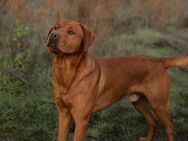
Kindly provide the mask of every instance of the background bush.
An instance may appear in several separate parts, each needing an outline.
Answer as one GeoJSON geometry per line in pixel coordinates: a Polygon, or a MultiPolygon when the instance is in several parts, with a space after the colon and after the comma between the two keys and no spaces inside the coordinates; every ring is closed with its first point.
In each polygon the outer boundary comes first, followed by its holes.
{"type": "MultiPolygon", "coordinates": [[[[188,35],[187,31],[188,23],[188,10],[187,12],[188,2],[185,0],[145,0],[94,0],[96,1],[82,0],[77,1],[71,0],[36,0],[32,1],[20,0],[1,0],[0,3],[0,97],[0,141],[55,141],[57,134],[57,113],[52,94],[53,90],[51,80],[51,60],[53,56],[49,53],[45,46],[45,38],[51,25],[52,25],[58,12],[62,18],[74,19],[86,24],[96,35],[96,41],[94,46],[90,49],[90,53],[97,56],[112,56],[130,54],[141,54],[157,56],[170,56],[184,54],[188,52],[188,35]]],[[[97,113],[92,116],[86,140],[91,141],[118,141],[116,140],[132,141],[137,140],[138,135],[146,134],[147,126],[144,120],[133,107],[133,106],[124,99],[102,111],[97,113]]],[[[175,132],[177,141],[187,141],[188,135],[188,68],[177,68],[168,70],[171,80],[171,109],[175,132]]],[[[165,141],[164,129],[159,125],[156,135],[156,141],[165,141]]],[[[74,123],[72,123],[70,131],[69,140],[73,139],[74,123]]]]}

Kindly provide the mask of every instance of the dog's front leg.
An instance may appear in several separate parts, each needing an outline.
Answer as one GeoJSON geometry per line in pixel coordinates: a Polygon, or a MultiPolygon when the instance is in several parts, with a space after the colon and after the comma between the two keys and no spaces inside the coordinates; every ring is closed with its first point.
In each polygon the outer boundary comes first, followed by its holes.
{"type": "Polygon", "coordinates": [[[58,141],[67,141],[68,134],[70,126],[71,116],[70,114],[66,114],[66,115],[63,113],[59,113],[58,118],[58,125],[59,123],[58,128],[58,141]]]}
{"type": "Polygon", "coordinates": [[[70,126],[71,116],[71,115],[68,109],[67,109],[62,101],[63,100],[57,99],[56,98],[56,103],[58,111],[58,141],[67,141],[68,134],[70,126]]]}
{"type": "Polygon", "coordinates": [[[73,141],[84,141],[85,136],[87,131],[89,121],[89,117],[91,116],[82,116],[81,113],[77,112],[73,114],[74,119],[76,127],[75,128],[74,136],[73,141]]]}

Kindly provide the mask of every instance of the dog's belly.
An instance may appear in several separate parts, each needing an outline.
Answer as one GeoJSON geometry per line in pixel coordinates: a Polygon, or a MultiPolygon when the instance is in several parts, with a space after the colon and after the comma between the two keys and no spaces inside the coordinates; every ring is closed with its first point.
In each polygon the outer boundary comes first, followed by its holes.
{"type": "Polygon", "coordinates": [[[122,96],[114,97],[110,97],[112,96],[106,97],[107,96],[100,98],[102,99],[98,99],[100,100],[96,103],[96,105],[93,110],[93,112],[96,112],[112,104],[116,102],[124,97],[124,95],[120,95],[122,96]]]}
{"type": "Polygon", "coordinates": [[[140,93],[144,91],[142,88],[143,87],[139,85],[135,85],[127,87],[126,88],[126,84],[123,88],[123,85],[122,87],[110,88],[105,92],[101,93],[99,97],[96,102],[96,104],[93,110],[93,112],[96,112],[116,102],[120,100],[125,97],[131,102],[135,102],[139,99],[140,95],[141,94],[135,92],[140,92],[140,93]]]}
{"type": "Polygon", "coordinates": [[[118,101],[123,98],[127,95],[127,91],[128,92],[126,87],[118,88],[114,88],[112,87],[107,90],[101,93],[98,98],[96,102],[96,104],[93,110],[93,112],[99,111],[100,110],[118,101]]]}

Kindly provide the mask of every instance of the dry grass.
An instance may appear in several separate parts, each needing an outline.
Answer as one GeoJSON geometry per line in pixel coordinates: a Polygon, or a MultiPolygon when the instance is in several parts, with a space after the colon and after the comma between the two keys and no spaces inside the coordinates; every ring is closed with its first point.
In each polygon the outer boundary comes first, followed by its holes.
{"type": "MultiPolygon", "coordinates": [[[[122,16],[139,16],[141,21],[142,19],[145,25],[142,25],[147,27],[151,26],[155,28],[164,28],[171,24],[178,24],[183,20],[182,17],[185,17],[186,13],[185,5],[186,0],[125,0],[127,1],[119,0],[97,0],[93,1],[87,0],[81,0],[77,1],[73,0],[43,0],[39,1],[35,0],[36,1],[18,0],[1,0],[0,5],[0,9],[1,15],[9,15],[11,19],[8,19],[10,23],[16,19],[18,19],[22,22],[27,24],[31,24],[36,30],[42,28],[40,29],[48,28],[55,20],[57,13],[60,13],[61,17],[71,19],[77,20],[89,26],[89,28],[93,31],[98,35],[108,34],[116,29],[113,28],[117,27],[117,23],[122,21],[117,21],[118,12],[124,12],[122,11],[118,11],[120,7],[125,6],[124,11],[128,11],[122,16]]],[[[125,18],[121,16],[121,20],[125,20],[125,18]]],[[[118,25],[119,26],[126,26],[124,25],[118,25]]],[[[133,21],[134,19],[128,19],[133,21]]]]}

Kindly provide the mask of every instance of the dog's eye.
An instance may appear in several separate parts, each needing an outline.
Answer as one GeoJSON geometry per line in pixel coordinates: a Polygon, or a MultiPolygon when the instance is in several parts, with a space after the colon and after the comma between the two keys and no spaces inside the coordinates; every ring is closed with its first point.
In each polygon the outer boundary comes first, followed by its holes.
{"type": "Polygon", "coordinates": [[[73,31],[71,30],[67,32],[69,33],[67,34],[72,35],[70,36],[77,34],[73,31]]]}

